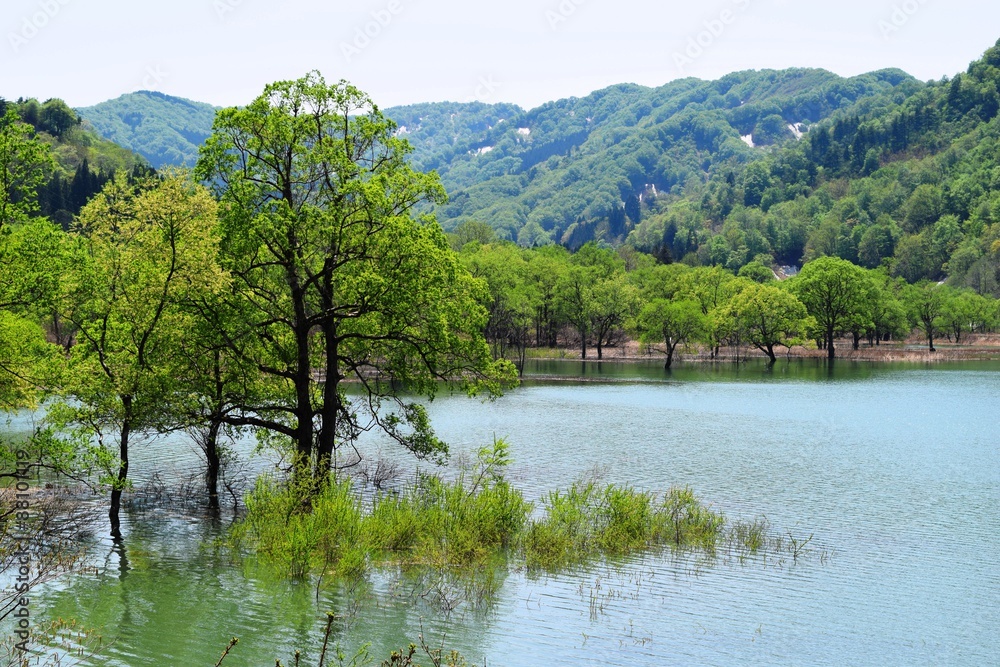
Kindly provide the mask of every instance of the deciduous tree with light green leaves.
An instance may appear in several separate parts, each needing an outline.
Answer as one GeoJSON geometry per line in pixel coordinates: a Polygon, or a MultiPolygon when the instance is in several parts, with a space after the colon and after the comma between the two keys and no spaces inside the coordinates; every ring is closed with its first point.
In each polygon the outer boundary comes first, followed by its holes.
{"type": "Polygon", "coordinates": [[[756,283],[751,283],[731,299],[726,306],[740,331],[742,339],[767,354],[770,364],[775,364],[776,358],[774,348],[779,345],[790,346],[803,337],[809,326],[808,316],[805,306],[792,294],[785,290],[775,286],[756,283]]]}
{"type": "Polygon", "coordinates": [[[948,292],[940,285],[925,282],[921,284],[907,286],[904,290],[904,299],[912,325],[923,331],[928,344],[928,349],[931,353],[936,351],[934,340],[945,331],[947,325],[945,317],[948,292]]]}
{"type": "Polygon", "coordinates": [[[604,346],[611,343],[615,335],[622,330],[627,320],[635,315],[640,305],[639,290],[630,283],[623,272],[598,281],[591,290],[592,303],[589,314],[591,329],[595,338],[598,359],[602,359],[604,346]]]}
{"type": "Polygon", "coordinates": [[[641,343],[653,347],[665,355],[664,368],[669,370],[673,363],[675,352],[680,345],[696,341],[707,334],[710,328],[708,316],[703,313],[699,303],[689,299],[674,301],[658,298],[644,306],[635,321],[633,329],[638,335],[641,343]],[[655,347],[662,342],[663,348],[655,347]]]}
{"type": "Polygon", "coordinates": [[[835,338],[845,332],[852,331],[857,321],[866,311],[867,298],[866,293],[869,289],[869,281],[863,269],[846,260],[834,257],[822,257],[806,264],[799,275],[790,281],[790,289],[805,306],[809,314],[814,317],[823,337],[829,359],[835,359],[835,338]]]}
{"type": "Polygon", "coordinates": [[[109,515],[112,536],[121,536],[119,512],[122,493],[129,485],[130,454],[134,445],[156,431],[175,427],[179,421],[174,406],[179,377],[183,374],[183,361],[178,342],[188,336],[194,322],[180,305],[206,291],[220,291],[227,281],[216,262],[216,203],[209,192],[179,176],[131,182],[120,174],[82,210],[76,230],[77,240],[71,270],[65,277],[60,313],[76,329],[76,343],[72,348],[60,389],[68,402],[51,409],[51,417],[85,444],[83,460],[97,469],[101,483],[111,488],[109,515]]]}
{"type": "Polygon", "coordinates": [[[516,369],[506,360],[494,361],[483,335],[485,284],[462,267],[437,222],[416,212],[420,204],[444,202],[445,194],[436,175],[416,172],[405,160],[411,148],[367,95],[344,81],[331,86],[315,71],[298,80],[273,83],[246,107],[220,110],[197,167],[198,176],[212,185],[221,201],[222,259],[234,282],[227,306],[241,315],[221,323],[234,327],[224,333],[230,353],[255,366],[273,382],[271,396],[244,396],[241,410],[226,417],[232,425],[253,427],[291,450],[300,477],[310,472],[322,485],[332,469],[357,462],[356,438],[365,430],[380,429],[419,457],[441,458],[448,449],[433,433],[424,408],[404,396],[434,396],[441,381],[454,381],[473,394],[482,390],[493,396],[516,379],[516,369]],[[345,381],[355,381],[360,397],[350,401],[344,391],[345,381]]]}

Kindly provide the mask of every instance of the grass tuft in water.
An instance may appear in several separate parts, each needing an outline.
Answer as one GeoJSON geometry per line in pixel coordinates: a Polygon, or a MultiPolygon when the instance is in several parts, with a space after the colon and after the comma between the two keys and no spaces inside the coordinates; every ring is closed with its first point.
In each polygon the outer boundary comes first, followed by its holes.
{"type": "MultiPolygon", "coordinates": [[[[253,553],[291,577],[323,576],[357,578],[376,567],[425,568],[452,576],[444,590],[465,587],[465,598],[482,601],[496,594],[510,565],[548,571],[660,549],[699,550],[711,556],[724,546],[742,559],[763,552],[785,552],[784,538],[772,536],[766,518],[728,523],[725,517],[699,501],[690,488],[672,488],[662,496],[627,486],[581,481],[543,497],[538,517],[530,518],[535,508],[503,476],[509,460],[507,443],[500,440],[480,450],[475,464],[465,469],[453,482],[428,474],[419,475],[414,484],[398,493],[380,491],[365,504],[349,480],[333,482],[306,502],[309,490],[267,478],[259,480],[246,500],[247,514],[230,532],[229,545],[239,551],[253,553]]],[[[796,561],[809,541],[790,539],[788,550],[796,561]]]]}

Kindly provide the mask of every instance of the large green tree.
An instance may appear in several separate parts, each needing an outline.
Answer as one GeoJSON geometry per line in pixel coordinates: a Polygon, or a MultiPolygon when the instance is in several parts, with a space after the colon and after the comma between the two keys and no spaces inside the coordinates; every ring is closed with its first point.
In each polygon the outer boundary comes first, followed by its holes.
{"type": "Polygon", "coordinates": [[[693,342],[705,336],[709,330],[709,317],[703,313],[698,302],[689,299],[674,301],[658,298],[643,307],[635,321],[633,329],[639,336],[640,342],[660,351],[665,355],[663,368],[670,370],[676,349],[681,345],[693,342]],[[655,348],[659,343],[663,343],[664,348],[655,348]]]}
{"type": "Polygon", "coordinates": [[[742,333],[742,338],[766,354],[771,365],[776,362],[775,346],[782,345],[790,346],[792,342],[804,335],[808,325],[808,319],[805,306],[791,293],[776,286],[752,283],[733,297],[728,304],[728,310],[742,333]]]}
{"type": "Polygon", "coordinates": [[[215,236],[216,204],[210,193],[179,176],[133,183],[120,174],[81,211],[76,232],[78,241],[71,269],[65,277],[60,315],[76,328],[76,344],[72,347],[61,389],[68,401],[51,412],[55,419],[85,437],[87,460],[97,466],[103,483],[111,488],[109,515],[112,536],[121,536],[119,514],[122,492],[127,489],[131,451],[135,442],[155,431],[176,426],[177,414],[172,410],[183,365],[178,342],[188,336],[193,323],[181,305],[198,297],[198,292],[220,290],[226,279],[215,262],[217,240],[215,236]]]}
{"type": "Polygon", "coordinates": [[[791,290],[805,306],[809,314],[814,317],[822,334],[829,360],[835,358],[835,338],[845,332],[852,331],[858,319],[868,310],[866,306],[870,284],[864,270],[849,261],[834,257],[822,257],[806,264],[791,284],[791,290]]]}
{"type": "Polygon", "coordinates": [[[920,284],[907,286],[904,291],[904,300],[912,324],[924,332],[930,353],[936,351],[934,339],[946,331],[947,321],[945,317],[947,310],[947,305],[950,295],[945,286],[928,282],[920,284]]]}
{"type": "Polygon", "coordinates": [[[467,390],[497,392],[517,375],[510,362],[493,360],[483,336],[487,313],[481,304],[485,287],[462,267],[435,220],[416,214],[421,203],[443,203],[445,195],[436,175],[417,172],[405,160],[411,149],[367,95],[344,81],[331,86],[316,72],[299,79],[274,83],[246,107],[220,110],[196,168],[199,176],[214,187],[222,205],[222,258],[234,281],[229,306],[241,316],[221,320],[229,352],[272,378],[274,390],[267,398],[244,396],[240,411],[226,417],[230,424],[255,427],[290,445],[301,474],[309,464],[320,481],[339,463],[340,447],[351,447],[362,430],[379,428],[420,457],[439,457],[447,447],[434,436],[422,405],[405,401],[403,392],[433,396],[441,380],[459,381],[467,390]],[[361,397],[351,402],[344,393],[345,381],[355,381],[361,397]],[[383,408],[387,400],[396,410],[383,408]]]}

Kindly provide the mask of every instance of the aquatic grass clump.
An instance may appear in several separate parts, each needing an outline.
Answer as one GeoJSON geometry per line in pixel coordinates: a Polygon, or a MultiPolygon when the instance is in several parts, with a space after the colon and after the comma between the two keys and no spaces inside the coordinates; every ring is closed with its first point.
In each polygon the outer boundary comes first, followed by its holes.
{"type": "MultiPolygon", "coordinates": [[[[512,561],[531,570],[556,570],[601,559],[614,559],[657,549],[700,550],[712,556],[722,547],[743,558],[762,552],[779,554],[786,550],[783,538],[772,536],[767,519],[728,523],[725,517],[700,501],[689,487],[670,489],[662,496],[623,485],[578,481],[565,490],[552,491],[542,499],[540,516],[531,519],[534,507],[502,474],[509,462],[507,444],[501,440],[479,451],[475,464],[465,467],[453,482],[431,474],[419,474],[413,484],[398,492],[380,491],[366,502],[348,480],[331,481],[319,491],[262,477],[246,500],[247,516],[230,531],[229,544],[236,549],[252,552],[295,578],[313,574],[359,577],[373,567],[391,566],[448,577],[447,590],[465,587],[468,598],[481,598],[497,591],[512,561]]],[[[791,539],[789,551],[795,561],[804,552],[809,540],[791,539]]]]}
{"type": "Polygon", "coordinates": [[[720,540],[727,522],[723,515],[712,511],[697,499],[689,487],[669,489],[657,514],[657,536],[659,542],[670,542],[676,546],[697,547],[708,549],[714,549],[720,540]]]}
{"type": "Polygon", "coordinates": [[[250,548],[267,561],[294,577],[303,577],[318,568],[346,576],[363,574],[368,559],[367,546],[360,540],[363,514],[360,500],[352,491],[350,481],[331,482],[305,504],[305,490],[295,483],[280,484],[266,475],[258,480],[253,490],[246,498],[247,512],[245,518],[231,529],[229,539],[232,546],[250,548]]]}
{"type": "Polygon", "coordinates": [[[697,500],[690,489],[671,489],[660,504],[653,493],[638,491],[628,486],[608,485],[600,488],[592,482],[578,482],[565,492],[551,492],[544,501],[544,516],[530,524],[524,542],[524,557],[528,567],[551,570],[603,556],[618,557],[645,550],[670,545],[679,548],[700,548],[712,550],[721,538],[726,521],[722,515],[712,511],[697,500]]]}
{"type": "Polygon", "coordinates": [[[533,506],[503,478],[501,469],[506,457],[506,443],[500,441],[481,451],[476,467],[449,483],[434,475],[420,475],[416,483],[399,494],[381,492],[367,508],[349,480],[331,481],[318,492],[294,482],[283,483],[268,477],[260,478],[246,500],[247,516],[230,530],[229,543],[235,549],[253,552],[292,577],[303,577],[316,570],[348,577],[362,574],[374,564],[431,565],[465,566],[484,563],[518,544],[533,506]]]}

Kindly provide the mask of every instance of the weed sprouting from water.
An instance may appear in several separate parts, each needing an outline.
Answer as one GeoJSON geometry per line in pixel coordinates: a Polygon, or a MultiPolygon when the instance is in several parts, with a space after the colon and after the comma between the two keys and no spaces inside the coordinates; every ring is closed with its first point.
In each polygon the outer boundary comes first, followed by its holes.
{"type": "MultiPolygon", "coordinates": [[[[379,491],[365,499],[348,480],[333,480],[317,494],[273,479],[262,478],[246,499],[247,515],[231,529],[227,542],[234,552],[251,553],[289,577],[302,578],[318,575],[317,596],[324,581],[359,580],[374,569],[394,570],[420,584],[413,597],[429,601],[448,612],[464,602],[477,609],[487,609],[499,593],[507,573],[520,566],[530,571],[553,572],[594,562],[624,560],[631,555],[666,550],[682,553],[700,553],[713,560],[720,548],[744,561],[759,554],[788,554],[796,563],[810,541],[774,535],[766,518],[729,523],[724,515],[699,501],[690,488],[672,488],[662,495],[590,479],[545,495],[538,512],[503,475],[510,460],[506,443],[501,440],[479,451],[476,463],[465,467],[454,481],[420,473],[410,486],[398,491],[379,491]]],[[[591,609],[599,612],[602,602],[595,596],[591,609]]]]}

